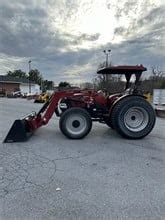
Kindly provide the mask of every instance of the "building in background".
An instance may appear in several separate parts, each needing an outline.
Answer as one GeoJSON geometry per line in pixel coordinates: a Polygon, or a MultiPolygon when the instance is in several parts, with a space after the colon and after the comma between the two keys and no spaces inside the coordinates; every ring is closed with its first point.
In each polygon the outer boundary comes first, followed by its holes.
{"type": "Polygon", "coordinates": [[[37,84],[31,81],[29,83],[29,80],[25,78],[18,78],[9,76],[1,75],[0,76],[0,90],[5,92],[6,95],[13,93],[11,92],[21,91],[22,94],[27,94],[29,93],[29,89],[30,87],[31,94],[40,94],[40,86],[37,84]]]}

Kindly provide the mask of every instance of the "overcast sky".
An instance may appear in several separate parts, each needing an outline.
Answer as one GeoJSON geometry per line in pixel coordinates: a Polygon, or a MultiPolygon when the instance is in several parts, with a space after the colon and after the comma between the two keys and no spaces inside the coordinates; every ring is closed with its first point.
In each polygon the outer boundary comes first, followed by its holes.
{"type": "Polygon", "coordinates": [[[0,74],[5,74],[8,70],[21,69],[28,72],[28,61],[32,59],[32,68],[37,68],[47,80],[52,80],[56,83],[63,81],[68,81],[73,83],[92,80],[99,64],[105,60],[105,56],[102,51],[105,49],[112,49],[111,59],[114,64],[142,64],[149,68],[155,64],[164,70],[165,68],[165,0],[70,0],[0,0],[0,74]]]}

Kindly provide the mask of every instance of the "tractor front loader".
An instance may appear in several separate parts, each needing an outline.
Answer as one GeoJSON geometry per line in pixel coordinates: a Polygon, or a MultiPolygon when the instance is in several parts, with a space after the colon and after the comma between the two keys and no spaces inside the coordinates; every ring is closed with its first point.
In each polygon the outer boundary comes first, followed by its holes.
{"type": "Polygon", "coordinates": [[[54,92],[49,99],[43,106],[38,113],[33,112],[21,119],[16,120],[13,124],[9,132],[4,141],[5,142],[18,142],[25,141],[40,127],[48,123],[54,113],[60,118],[59,125],[61,132],[67,137],[73,139],[79,139],[85,137],[90,131],[92,127],[92,122],[96,121],[105,124],[118,132],[122,136],[126,138],[137,139],[143,138],[151,132],[155,124],[156,119],[154,110],[151,105],[142,94],[138,87],[139,87],[139,82],[142,72],[148,70],[141,65],[139,66],[117,66],[107,67],[99,70],[97,73],[106,75],[111,74],[121,74],[125,75],[126,81],[126,85],[124,91],[106,97],[103,91],[87,90],[70,90],[54,92]],[[130,84],[131,75],[135,75],[135,82],[130,84]]]}

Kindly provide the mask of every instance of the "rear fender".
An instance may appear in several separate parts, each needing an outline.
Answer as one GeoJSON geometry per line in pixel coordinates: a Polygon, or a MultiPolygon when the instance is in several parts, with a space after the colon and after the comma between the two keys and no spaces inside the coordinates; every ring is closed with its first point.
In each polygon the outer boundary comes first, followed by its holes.
{"type": "Polygon", "coordinates": [[[126,94],[120,97],[116,100],[114,102],[110,108],[109,111],[109,115],[110,117],[113,110],[117,103],[126,98],[131,96],[138,97],[136,96],[141,97],[145,99],[146,99],[146,97],[142,95],[136,94],[137,95],[130,94],[126,94]]]}

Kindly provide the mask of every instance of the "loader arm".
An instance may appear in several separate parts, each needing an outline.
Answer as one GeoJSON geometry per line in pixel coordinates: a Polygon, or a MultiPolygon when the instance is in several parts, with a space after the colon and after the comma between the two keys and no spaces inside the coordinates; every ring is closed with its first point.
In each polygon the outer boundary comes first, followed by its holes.
{"type": "Polygon", "coordinates": [[[74,94],[74,92],[62,91],[60,92],[54,92],[50,98],[43,106],[37,114],[34,112],[31,113],[27,115],[20,119],[15,120],[10,129],[3,142],[5,143],[18,142],[26,141],[34,132],[36,129],[42,126],[47,124],[52,116],[56,107],[57,107],[58,103],[58,101],[62,98],[70,96],[74,94]]]}
{"type": "Polygon", "coordinates": [[[94,96],[98,93],[96,91],[92,91],[88,90],[84,91],[80,90],[72,90],[68,91],[62,91],[54,92],[47,102],[46,102],[37,114],[37,120],[40,120],[41,118],[42,123],[39,127],[48,123],[56,109],[58,105],[59,100],[65,98],[72,97],[72,98],[77,96],[75,95],[80,95],[84,97],[87,96],[89,101],[90,99],[90,97],[96,97],[94,96]]]}
{"type": "Polygon", "coordinates": [[[6,137],[3,142],[5,143],[14,142],[20,142],[25,141],[33,134],[35,130],[42,126],[47,124],[51,118],[55,110],[58,105],[59,100],[66,97],[70,97],[74,95],[77,91],[76,92],[72,90],[73,91],[62,91],[54,92],[47,102],[45,103],[38,113],[33,112],[20,119],[15,120],[10,129],[6,137]]]}
{"type": "Polygon", "coordinates": [[[47,101],[37,114],[37,118],[40,119],[41,119],[42,123],[41,126],[47,124],[51,118],[55,110],[58,105],[59,100],[66,97],[71,97],[75,92],[71,91],[73,92],[65,91],[59,91],[61,92],[57,92],[53,93],[49,100],[47,101]]]}

